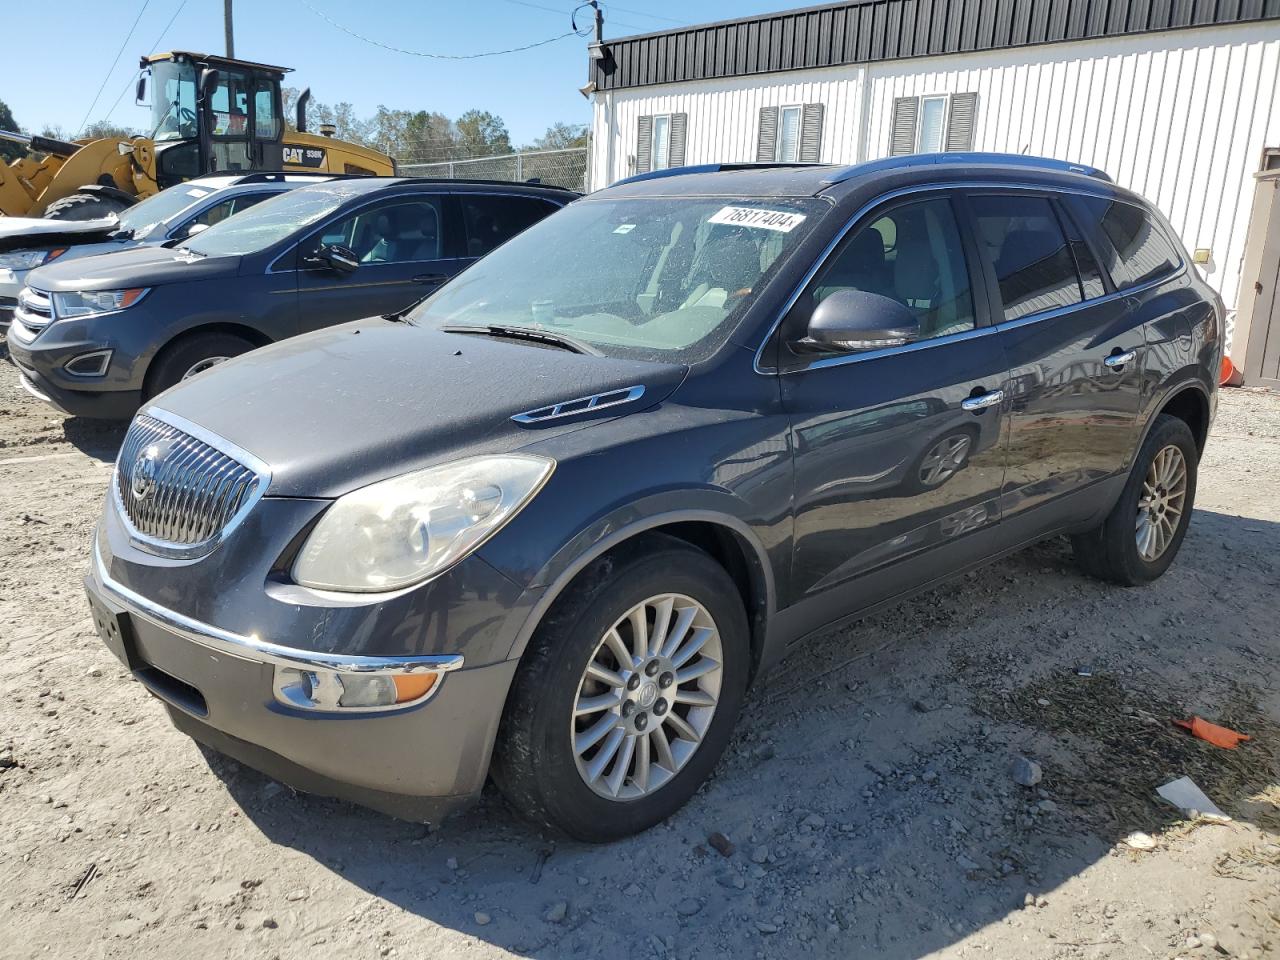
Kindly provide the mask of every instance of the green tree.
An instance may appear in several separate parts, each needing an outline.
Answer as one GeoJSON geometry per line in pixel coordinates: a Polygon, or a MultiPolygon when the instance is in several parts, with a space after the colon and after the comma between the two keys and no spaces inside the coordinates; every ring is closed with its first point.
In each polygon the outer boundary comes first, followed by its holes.
{"type": "MultiPolygon", "coordinates": [[[[22,132],[21,128],[17,123],[9,107],[4,101],[0,100],[0,130],[6,130],[12,132],[22,132]]],[[[25,154],[25,148],[17,144],[6,141],[0,141],[0,161],[7,163],[25,154]]]]}
{"type": "Polygon", "coordinates": [[[81,134],[80,139],[104,139],[113,138],[128,139],[139,134],[137,130],[116,124],[106,120],[99,120],[87,126],[81,134]]]}
{"type": "Polygon", "coordinates": [[[531,149],[547,150],[579,148],[587,146],[588,142],[588,127],[584,124],[569,124],[558,122],[548,128],[542,136],[534,140],[531,149]]]}
{"type": "Polygon", "coordinates": [[[459,158],[486,156],[510,153],[512,149],[509,132],[501,118],[487,111],[473,110],[460,115],[455,124],[458,133],[457,150],[459,158]]]}

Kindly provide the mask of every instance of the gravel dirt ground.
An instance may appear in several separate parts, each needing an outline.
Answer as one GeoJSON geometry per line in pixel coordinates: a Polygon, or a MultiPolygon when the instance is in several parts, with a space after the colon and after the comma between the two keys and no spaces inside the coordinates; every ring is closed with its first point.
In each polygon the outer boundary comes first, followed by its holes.
{"type": "Polygon", "coordinates": [[[160,706],[98,645],[79,585],[121,429],[64,419],[21,392],[11,365],[0,364],[0,957],[564,957],[1115,958],[1280,957],[1280,395],[1226,392],[1203,465],[1197,510],[1180,558],[1163,580],[1141,591],[1107,587],[1076,572],[1066,542],[1052,541],[857,625],[818,636],[751,692],[736,738],[711,783],[668,824],[611,847],[590,848],[537,833],[492,795],[439,830],[393,820],[346,804],[297,794],[242,766],[202,751],[170,727],[160,706]],[[1187,819],[1155,796],[1155,787],[1187,773],[1235,820],[1225,825],[1187,819]],[[1190,738],[1168,722],[1193,712],[1255,736],[1233,753],[1190,738]],[[1017,783],[1011,766],[1020,756],[1035,761],[1044,778],[1032,788],[1017,783]]]}

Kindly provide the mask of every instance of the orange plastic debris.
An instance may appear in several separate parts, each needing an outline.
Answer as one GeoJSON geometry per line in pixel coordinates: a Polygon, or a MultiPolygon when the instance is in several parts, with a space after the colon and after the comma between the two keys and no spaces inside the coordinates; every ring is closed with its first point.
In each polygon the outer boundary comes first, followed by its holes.
{"type": "Polygon", "coordinates": [[[1216,746],[1227,749],[1236,749],[1239,743],[1251,740],[1250,736],[1209,722],[1198,716],[1194,716],[1189,720],[1173,720],[1174,724],[1189,731],[1193,735],[1216,746]]]}

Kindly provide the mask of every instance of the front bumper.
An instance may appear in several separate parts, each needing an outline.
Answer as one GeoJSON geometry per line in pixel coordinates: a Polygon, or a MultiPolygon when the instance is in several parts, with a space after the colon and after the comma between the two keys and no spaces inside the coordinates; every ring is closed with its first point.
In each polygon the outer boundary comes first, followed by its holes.
{"type": "Polygon", "coordinates": [[[108,420],[129,420],[142,404],[142,391],[91,391],[71,390],[53,383],[31,366],[29,353],[11,335],[8,342],[10,360],[18,372],[21,386],[31,395],[69,416],[108,420]]]}
{"type": "Polygon", "coordinates": [[[474,798],[482,789],[505,698],[518,661],[508,660],[468,669],[456,653],[419,656],[352,656],[298,649],[223,630],[163,607],[112,578],[95,541],[93,563],[85,584],[94,618],[105,643],[151,693],[164,702],[176,727],[190,736],[300,790],[342,798],[406,819],[435,821],[474,798]],[[279,701],[272,690],[277,665],[304,669],[309,666],[375,672],[419,668],[438,670],[441,675],[431,696],[419,704],[389,711],[352,713],[296,709],[279,701]]]}

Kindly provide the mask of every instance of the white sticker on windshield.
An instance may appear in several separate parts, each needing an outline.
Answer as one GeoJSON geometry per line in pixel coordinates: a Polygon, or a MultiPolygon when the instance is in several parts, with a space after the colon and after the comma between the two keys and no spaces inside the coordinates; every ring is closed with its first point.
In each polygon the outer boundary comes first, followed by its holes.
{"type": "Polygon", "coordinates": [[[632,223],[625,223],[620,225],[612,232],[616,234],[626,234],[635,229],[636,224],[632,223]]]}
{"type": "Polygon", "coordinates": [[[209,191],[196,188],[191,188],[186,191],[188,195],[197,198],[201,198],[208,195],[209,191]]]}
{"type": "Polygon", "coordinates": [[[750,227],[788,233],[807,218],[804,214],[747,207],[726,206],[709,218],[709,223],[750,227]]]}

